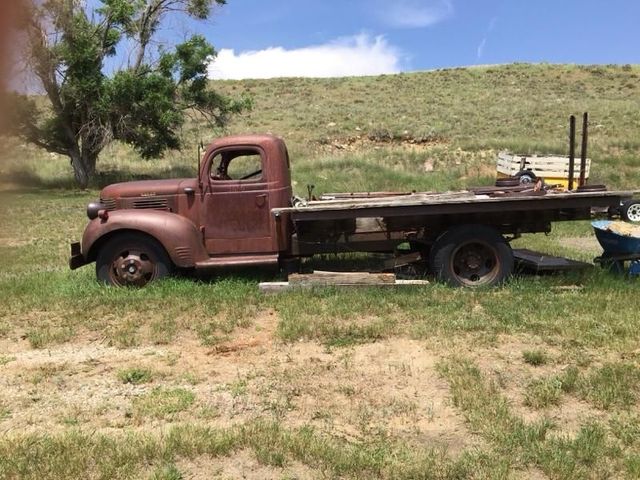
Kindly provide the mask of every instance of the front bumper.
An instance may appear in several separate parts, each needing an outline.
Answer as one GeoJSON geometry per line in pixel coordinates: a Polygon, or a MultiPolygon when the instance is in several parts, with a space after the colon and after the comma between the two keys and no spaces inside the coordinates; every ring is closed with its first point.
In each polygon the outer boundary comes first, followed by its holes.
{"type": "Polygon", "coordinates": [[[71,256],[69,260],[69,266],[72,271],[83,266],[88,263],[82,253],[81,249],[81,245],[78,241],[70,244],[71,250],[71,256]]]}

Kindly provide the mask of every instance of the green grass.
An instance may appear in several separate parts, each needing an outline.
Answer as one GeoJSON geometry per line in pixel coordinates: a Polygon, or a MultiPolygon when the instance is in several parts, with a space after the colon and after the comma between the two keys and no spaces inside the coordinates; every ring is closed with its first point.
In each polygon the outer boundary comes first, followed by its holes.
{"type": "Polygon", "coordinates": [[[15,361],[15,356],[0,355],[0,366],[6,365],[7,364],[13,361],[15,361]]]}
{"type": "MultiPolygon", "coordinates": [[[[559,435],[553,434],[553,424],[547,420],[530,423],[512,412],[507,401],[501,395],[498,386],[485,378],[482,372],[470,362],[463,360],[452,360],[441,365],[441,372],[450,383],[454,404],[462,410],[468,422],[484,437],[492,443],[511,465],[524,465],[538,468],[551,478],[603,478],[610,477],[614,471],[623,471],[624,456],[622,451],[608,435],[604,426],[595,422],[585,423],[574,436],[559,435]]],[[[627,473],[631,472],[627,464],[627,473]]]]}
{"type": "Polygon", "coordinates": [[[129,368],[118,371],[117,376],[122,383],[135,385],[139,384],[148,383],[153,380],[154,374],[152,370],[144,368],[134,367],[129,368]]]}
{"type": "Polygon", "coordinates": [[[545,408],[552,406],[557,406],[560,402],[562,391],[562,383],[558,378],[536,379],[528,385],[526,389],[524,400],[525,405],[529,406],[536,409],[545,408]]]}
{"type": "Polygon", "coordinates": [[[135,399],[132,404],[134,417],[152,417],[161,419],[173,416],[188,409],[195,402],[195,394],[188,390],[182,388],[166,389],[161,387],[157,387],[149,392],[135,399]]]}
{"type": "Polygon", "coordinates": [[[522,352],[523,360],[527,363],[533,366],[539,366],[544,365],[548,362],[548,358],[545,352],[541,350],[527,350],[522,352]]]}
{"type": "MultiPolygon", "coordinates": [[[[522,153],[567,153],[566,135],[569,114],[591,113],[590,154],[594,161],[593,178],[615,187],[636,187],[640,182],[638,163],[640,143],[635,137],[640,124],[640,67],[515,64],[511,65],[360,78],[326,79],[281,79],[213,82],[215,88],[233,95],[248,93],[254,98],[254,111],[235,119],[225,132],[212,132],[205,123],[192,123],[185,128],[186,147],[183,153],[171,152],[160,160],[140,161],[132,151],[121,145],[110,146],[102,156],[94,186],[135,178],[182,177],[195,175],[197,143],[225,133],[274,132],[288,140],[294,168],[293,177],[298,193],[304,194],[307,182],[315,184],[319,191],[356,190],[456,188],[467,182],[487,181],[494,164],[495,152],[504,149],[522,153]],[[423,166],[426,160],[434,164],[434,172],[425,175],[423,166]]],[[[23,185],[67,188],[73,185],[68,160],[13,143],[16,149],[9,148],[2,174],[23,185]]]]}
{"type": "Polygon", "coordinates": [[[285,429],[276,424],[264,422],[253,422],[232,428],[220,429],[191,425],[174,427],[164,435],[143,435],[130,432],[115,436],[88,434],[72,430],[64,434],[44,437],[36,435],[21,435],[12,442],[0,439],[0,474],[1,478],[46,479],[73,479],[83,477],[102,479],[137,477],[147,466],[154,466],[151,478],[172,479],[182,477],[174,462],[181,459],[186,460],[204,456],[214,458],[230,455],[238,449],[248,449],[261,464],[276,467],[285,467],[291,462],[295,461],[324,472],[333,478],[355,478],[408,479],[423,478],[446,479],[469,478],[507,478],[503,460],[485,452],[478,451],[464,455],[455,461],[448,459],[442,451],[389,442],[382,438],[373,438],[363,444],[352,444],[343,440],[326,438],[309,428],[285,429]]]}
{"type": "MultiPolygon", "coordinates": [[[[114,413],[125,419],[107,431],[93,424],[91,413],[73,406],[60,413],[60,429],[49,432],[30,424],[30,435],[0,426],[8,434],[0,439],[0,478],[189,478],[185,463],[197,458],[223,459],[247,450],[258,463],[283,474],[297,464],[330,478],[527,478],[541,472],[551,478],[639,477],[640,471],[637,405],[640,395],[638,344],[640,340],[638,282],[595,269],[583,273],[541,277],[517,276],[504,287],[488,290],[458,290],[437,284],[394,291],[377,288],[346,290],[331,288],[266,296],[258,293],[257,282],[278,278],[270,271],[235,272],[210,278],[175,277],[140,290],[107,288],[96,284],[92,265],[71,273],[66,266],[70,242],[80,239],[86,222],[85,205],[99,196],[98,187],[115,181],[145,178],[194,176],[196,161],[194,147],[153,161],[140,161],[126,146],[114,144],[103,153],[91,191],[75,191],[68,162],[6,138],[5,160],[0,166],[5,189],[0,194],[0,292],[0,341],[16,350],[32,348],[35,356],[94,345],[112,346],[114,354],[147,349],[162,366],[151,369],[133,363],[106,365],[113,388],[134,389],[137,396],[114,413]],[[312,420],[296,409],[297,392],[270,394],[274,379],[238,374],[236,381],[216,382],[216,371],[194,371],[194,364],[183,364],[192,341],[207,348],[242,339],[261,328],[267,315],[274,315],[274,346],[293,353],[300,342],[321,343],[322,356],[362,355],[371,344],[397,340],[429,346],[441,359],[440,368],[455,408],[480,444],[451,453],[423,436],[395,435],[368,425],[380,406],[363,404],[361,390],[348,381],[334,390],[360,408],[351,426],[365,436],[353,439],[334,430],[328,410],[319,404],[312,420]],[[215,393],[252,418],[214,429],[229,413],[202,393],[212,384],[220,385],[215,393]],[[511,365],[503,372],[491,351],[505,349],[522,376],[513,404],[502,388],[510,382],[511,365]],[[547,419],[575,400],[598,416],[581,415],[571,429],[547,419]],[[496,360],[495,365],[448,357],[453,349],[496,360]],[[324,431],[303,423],[323,420],[329,426],[324,431]],[[256,421],[244,408],[257,415],[277,422],[256,421]],[[540,420],[526,422],[519,409],[540,420]]],[[[284,136],[290,147],[295,191],[305,195],[307,184],[315,184],[317,193],[344,190],[445,190],[493,182],[496,152],[503,149],[527,153],[565,153],[568,114],[591,111],[590,155],[593,160],[593,179],[615,188],[637,188],[640,184],[640,94],[640,68],[512,65],[366,78],[336,79],[286,79],[215,83],[228,93],[252,93],[256,110],[233,121],[227,133],[270,131],[284,136]]],[[[22,409],[64,392],[85,364],[72,361],[64,369],[40,364],[14,378],[28,396],[0,399],[0,423],[21,418],[22,409]]],[[[593,234],[588,222],[558,223],[550,236],[527,234],[513,244],[589,261],[600,252],[580,245],[593,234]]],[[[378,263],[383,259],[349,255],[314,259],[307,266],[320,269],[378,263]]],[[[434,407],[407,398],[390,401],[387,410],[420,418],[434,407]]],[[[191,145],[218,134],[195,122],[184,129],[191,145]]],[[[0,370],[8,376],[24,352],[0,354],[0,370]]],[[[292,362],[268,365],[286,377],[292,362]]],[[[226,359],[211,348],[211,364],[223,365],[226,359]]]]}
{"type": "Polygon", "coordinates": [[[582,372],[575,366],[567,368],[562,374],[532,380],[526,388],[525,397],[525,404],[534,408],[544,408],[559,405],[563,393],[573,394],[590,403],[598,409],[609,410],[615,407],[626,409],[636,406],[640,393],[640,369],[637,365],[625,362],[609,363],[586,372],[582,372]]]}
{"type": "Polygon", "coordinates": [[[155,469],[153,473],[149,476],[149,480],[181,480],[184,478],[176,466],[172,464],[164,465],[155,469]]]}
{"type": "Polygon", "coordinates": [[[637,365],[626,363],[618,363],[612,364],[610,363],[596,369],[579,381],[578,390],[581,396],[588,401],[592,402],[596,407],[604,409],[609,409],[614,406],[629,408],[636,406],[640,396],[640,369],[637,365]]]}

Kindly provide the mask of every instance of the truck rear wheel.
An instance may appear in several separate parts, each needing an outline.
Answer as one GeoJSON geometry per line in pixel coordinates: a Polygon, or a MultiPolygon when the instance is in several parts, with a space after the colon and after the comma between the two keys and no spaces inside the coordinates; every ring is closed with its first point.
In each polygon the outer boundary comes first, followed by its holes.
{"type": "Polygon", "coordinates": [[[99,281],[106,284],[115,286],[142,287],[155,280],[165,277],[171,273],[173,265],[162,245],[152,238],[145,235],[134,233],[122,233],[109,240],[101,249],[96,260],[96,274],[99,281]]]}
{"type": "Polygon", "coordinates": [[[495,229],[481,225],[463,225],[449,230],[438,238],[432,247],[430,255],[430,265],[437,278],[453,286],[476,287],[497,285],[505,281],[512,274],[514,263],[513,253],[510,246],[506,241],[495,229]]]}

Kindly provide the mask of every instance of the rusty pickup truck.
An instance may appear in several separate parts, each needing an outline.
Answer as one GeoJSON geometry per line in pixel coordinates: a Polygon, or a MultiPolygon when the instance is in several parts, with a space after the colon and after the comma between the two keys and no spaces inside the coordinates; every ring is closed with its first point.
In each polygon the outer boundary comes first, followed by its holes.
{"type": "Polygon", "coordinates": [[[202,157],[197,178],[187,179],[138,181],[109,185],[101,191],[99,202],[88,204],[87,213],[89,220],[81,242],[71,244],[71,270],[95,262],[98,281],[117,286],[143,286],[176,270],[195,271],[234,266],[278,266],[290,272],[294,270],[300,259],[318,254],[350,252],[394,252],[401,244],[405,252],[441,280],[457,286],[495,285],[507,279],[513,271],[514,259],[509,241],[525,233],[549,232],[553,222],[589,219],[593,208],[616,208],[633,197],[633,192],[613,192],[600,188],[584,188],[580,191],[560,192],[523,186],[485,187],[450,193],[414,192],[338,193],[302,199],[293,196],[288,152],[283,139],[269,135],[243,135],[218,139],[209,145],[202,157]]]}

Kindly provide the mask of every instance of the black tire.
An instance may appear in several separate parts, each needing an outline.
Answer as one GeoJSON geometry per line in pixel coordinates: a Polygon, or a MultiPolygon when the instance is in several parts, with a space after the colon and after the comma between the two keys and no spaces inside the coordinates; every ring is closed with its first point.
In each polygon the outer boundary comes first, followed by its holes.
{"type": "Polygon", "coordinates": [[[495,229],[482,225],[464,225],[450,229],[440,236],[432,247],[430,255],[430,265],[438,280],[442,281],[456,287],[481,287],[498,285],[504,282],[512,274],[514,266],[514,259],[512,249],[505,239],[495,229]]]}
{"type": "Polygon", "coordinates": [[[640,223],[640,200],[630,200],[622,203],[621,208],[621,216],[625,221],[633,223],[640,223]]]}
{"type": "Polygon", "coordinates": [[[173,265],[163,246],[153,238],[143,234],[133,233],[121,233],[110,239],[99,251],[96,261],[96,274],[98,281],[108,285],[124,287],[144,287],[149,283],[167,276],[173,271],[173,265]]]}
{"type": "Polygon", "coordinates": [[[538,177],[531,171],[525,170],[519,172],[514,176],[519,179],[519,183],[525,185],[534,184],[538,181],[538,177]]]}
{"type": "Polygon", "coordinates": [[[495,183],[496,188],[497,187],[516,187],[520,185],[520,181],[518,178],[512,177],[506,177],[504,178],[498,178],[495,183]]]}
{"type": "Polygon", "coordinates": [[[281,273],[287,278],[292,274],[296,274],[301,272],[302,262],[300,258],[281,258],[279,261],[279,268],[281,273]]]}

